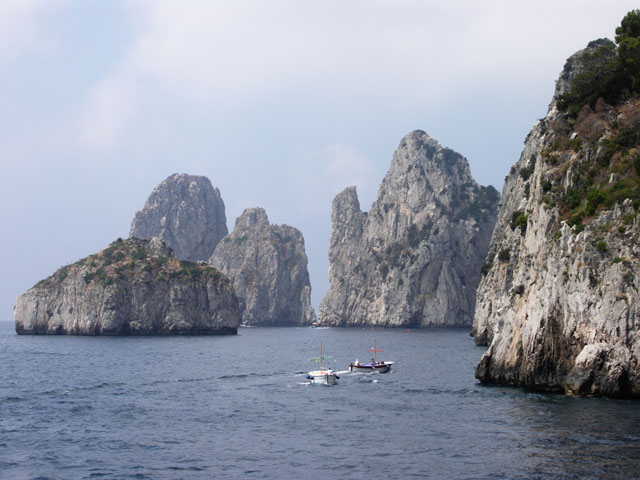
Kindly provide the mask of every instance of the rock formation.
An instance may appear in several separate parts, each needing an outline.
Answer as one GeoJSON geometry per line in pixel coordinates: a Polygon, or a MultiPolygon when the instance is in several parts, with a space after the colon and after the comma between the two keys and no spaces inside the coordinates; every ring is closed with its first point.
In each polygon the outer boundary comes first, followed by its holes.
{"type": "Polygon", "coordinates": [[[348,187],[333,199],[329,260],[330,289],[320,305],[319,322],[326,325],[341,326],[371,325],[391,327],[412,326],[470,326],[474,309],[476,287],[480,279],[480,270],[488,249],[497,211],[498,193],[493,187],[480,187],[472,178],[466,159],[448,148],[444,148],[422,131],[415,131],[404,137],[395,153],[389,170],[379,189],[378,196],[368,213],[361,211],[355,187],[348,187]]]}
{"type": "Polygon", "coordinates": [[[220,240],[228,233],[225,214],[225,206],[218,189],[213,187],[207,177],[182,174],[175,174],[169,177],[154,189],[141,211],[136,213],[131,225],[130,237],[147,238],[158,237],[170,246],[178,259],[193,261],[208,260],[220,240]]]}
{"type": "Polygon", "coordinates": [[[607,42],[595,42],[569,59],[556,85],[556,91],[545,118],[536,123],[526,140],[522,155],[505,180],[497,222],[484,270],[486,274],[478,287],[474,329],[476,343],[490,346],[477,368],[476,377],[482,381],[569,393],[620,396],[640,396],[640,295],[640,227],[637,212],[640,201],[640,105],[637,99],[627,98],[608,104],[601,98],[570,114],[559,110],[559,102],[567,102],[572,84],[585,69],[585,62],[599,58],[608,61],[602,49],[594,57],[593,53],[607,42]]]}
{"type": "Polygon", "coordinates": [[[157,238],[150,241],[138,239],[118,240],[101,252],[59,269],[50,277],[40,282],[19,297],[14,308],[15,326],[17,334],[135,335],[158,334],[236,334],[240,316],[238,302],[230,282],[221,272],[210,266],[177,260],[166,245],[157,238]]]}
{"type": "Polygon", "coordinates": [[[300,231],[293,227],[285,225],[271,225],[263,208],[253,208],[245,210],[237,220],[233,232],[220,242],[210,260],[211,264],[218,268],[231,279],[240,303],[243,324],[267,326],[286,325],[306,325],[315,321],[315,314],[310,302],[310,285],[303,237],[300,231]]]}

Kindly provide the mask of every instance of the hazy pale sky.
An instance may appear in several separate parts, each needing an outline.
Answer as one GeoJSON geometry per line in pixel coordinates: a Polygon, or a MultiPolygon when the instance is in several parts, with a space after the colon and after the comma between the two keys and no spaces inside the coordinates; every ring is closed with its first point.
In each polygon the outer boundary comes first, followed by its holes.
{"type": "Polygon", "coordinates": [[[327,0],[129,1],[107,0],[0,0],[0,321],[11,320],[15,298],[59,267],[101,250],[117,237],[127,237],[131,220],[155,186],[173,173],[205,174],[222,193],[230,231],[244,207],[264,206],[272,223],[287,223],[300,229],[305,236],[315,309],[326,292],[331,199],[346,186],[357,185],[362,209],[368,210],[403,135],[418,128],[467,157],[477,182],[500,189],[511,165],[519,158],[525,136],[537,119],[543,117],[565,59],[593,39],[613,36],[616,25],[638,2],[622,0],[485,0],[327,0]]]}

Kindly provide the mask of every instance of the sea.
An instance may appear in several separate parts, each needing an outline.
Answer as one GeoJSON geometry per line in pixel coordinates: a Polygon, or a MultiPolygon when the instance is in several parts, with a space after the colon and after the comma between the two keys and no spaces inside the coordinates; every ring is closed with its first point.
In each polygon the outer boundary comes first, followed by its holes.
{"type": "Polygon", "coordinates": [[[467,329],[241,328],[235,336],[122,337],[17,336],[11,323],[0,323],[0,478],[15,479],[545,479],[640,479],[640,401],[582,398],[482,385],[474,377],[474,369],[485,349],[475,345],[467,329]],[[382,350],[377,359],[396,362],[389,373],[341,373],[337,386],[310,386],[305,373],[315,367],[308,359],[319,355],[320,344],[336,370],[345,371],[352,360],[370,360],[373,341],[382,350]]]}

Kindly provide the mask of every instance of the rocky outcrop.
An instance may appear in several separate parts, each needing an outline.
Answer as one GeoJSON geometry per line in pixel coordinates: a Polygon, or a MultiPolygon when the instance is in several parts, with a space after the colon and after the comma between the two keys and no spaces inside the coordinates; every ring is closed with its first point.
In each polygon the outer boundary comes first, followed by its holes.
{"type": "Polygon", "coordinates": [[[493,187],[482,187],[474,181],[465,158],[448,148],[444,148],[422,131],[415,131],[404,137],[395,153],[389,170],[379,188],[378,197],[368,213],[361,211],[355,187],[349,187],[335,197],[332,207],[332,221],[329,254],[330,289],[320,305],[319,322],[326,325],[341,326],[372,325],[389,327],[412,326],[470,326],[474,309],[476,287],[480,279],[480,270],[488,249],[497,211],[498,193],[493,187]]]}
{"type": "Polygon", "coordinates": [[[182,174],[175,174],[169,177],[154,189],[141,211],[136,213],[131,225],[130,237],[146,238],[159,237],[172,248],[176,257],[183,260],[196,261],[205,261],[209,259],[219,241],[228,233],[225,214],[225,206],[218,189],[213,187],[207,177],[182,174]]]}
{"type": "Polygon", "coordinates": [[[315,314],[310,301],[310,284],[303,236],[300,231],[293,227],[285,225],[271,225],[263,208],[252,208],[245,210],[236,221],[234,231],[220,242],[210,260],[211,264],[218,268],[231,279],[240,303],[243,324],[267,326],[286,325],[306,325],[315,321],[315,314]]]}
{"type": "Polygon", "coordinates": [[[50,277],[40,282],[19,297],[14,308],[15,328],[18,334],[134,335],[169,334],[236,334],[240,316],[238,302],[230,282],[221,272],[210,266],[177,260],[165,244],[158,239],[151,240],[131,239],[124,241],[119,239],[101,252],[59,269],[50,277]]]}
{"type": "Polygon", "coordinates": [[[584,107],[574,118],[558,110],[558,102],[569,89],[576,74],[583,70],[583,61],[600,45],[594,44],[588,50],[579,52],[569,59],[556,85],[556,91],[545,118],[539,121],[528,135],[520,160],[514,165],[504,184],[497,223],[484,270],[486,274],[479,284],[473,334],[478,345],[491,344],[477,368],[476,377],[483,381],[568,393],[619,396],[640,396],[640,295],[640,228],[637,211],[640,200],[640,162],[639,158],[640,104],[632,99],[609,105],[600,100],[584,107]]]}

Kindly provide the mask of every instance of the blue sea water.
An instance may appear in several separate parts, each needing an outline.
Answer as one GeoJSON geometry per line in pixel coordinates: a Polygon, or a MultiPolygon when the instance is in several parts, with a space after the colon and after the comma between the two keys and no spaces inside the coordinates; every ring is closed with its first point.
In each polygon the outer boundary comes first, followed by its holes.
{"type": "Polygon", "coordinates": [[[640,402],[539,394],[518,389],[482,386],[474,378],[474,368],[483,352],[463,329],[392,330],[284,328],[241,328],[237,336],[189,337],[118,337],[16,336],[11,323],[0,323],[0,477],[10,479],[193,479],[217,478],[268,479],[454,479],[640,478],[640,402]],[[390,374],[342,374],[337,386],[309,386],[304,374],[311,366],[306,359],[318,355],[321,340],[326,354],[334,355],[337,370],[345,370],[350,361],[369,359],[367,351],[375,339],[384,352],[378,358],[397,362],[390,374]]]}

